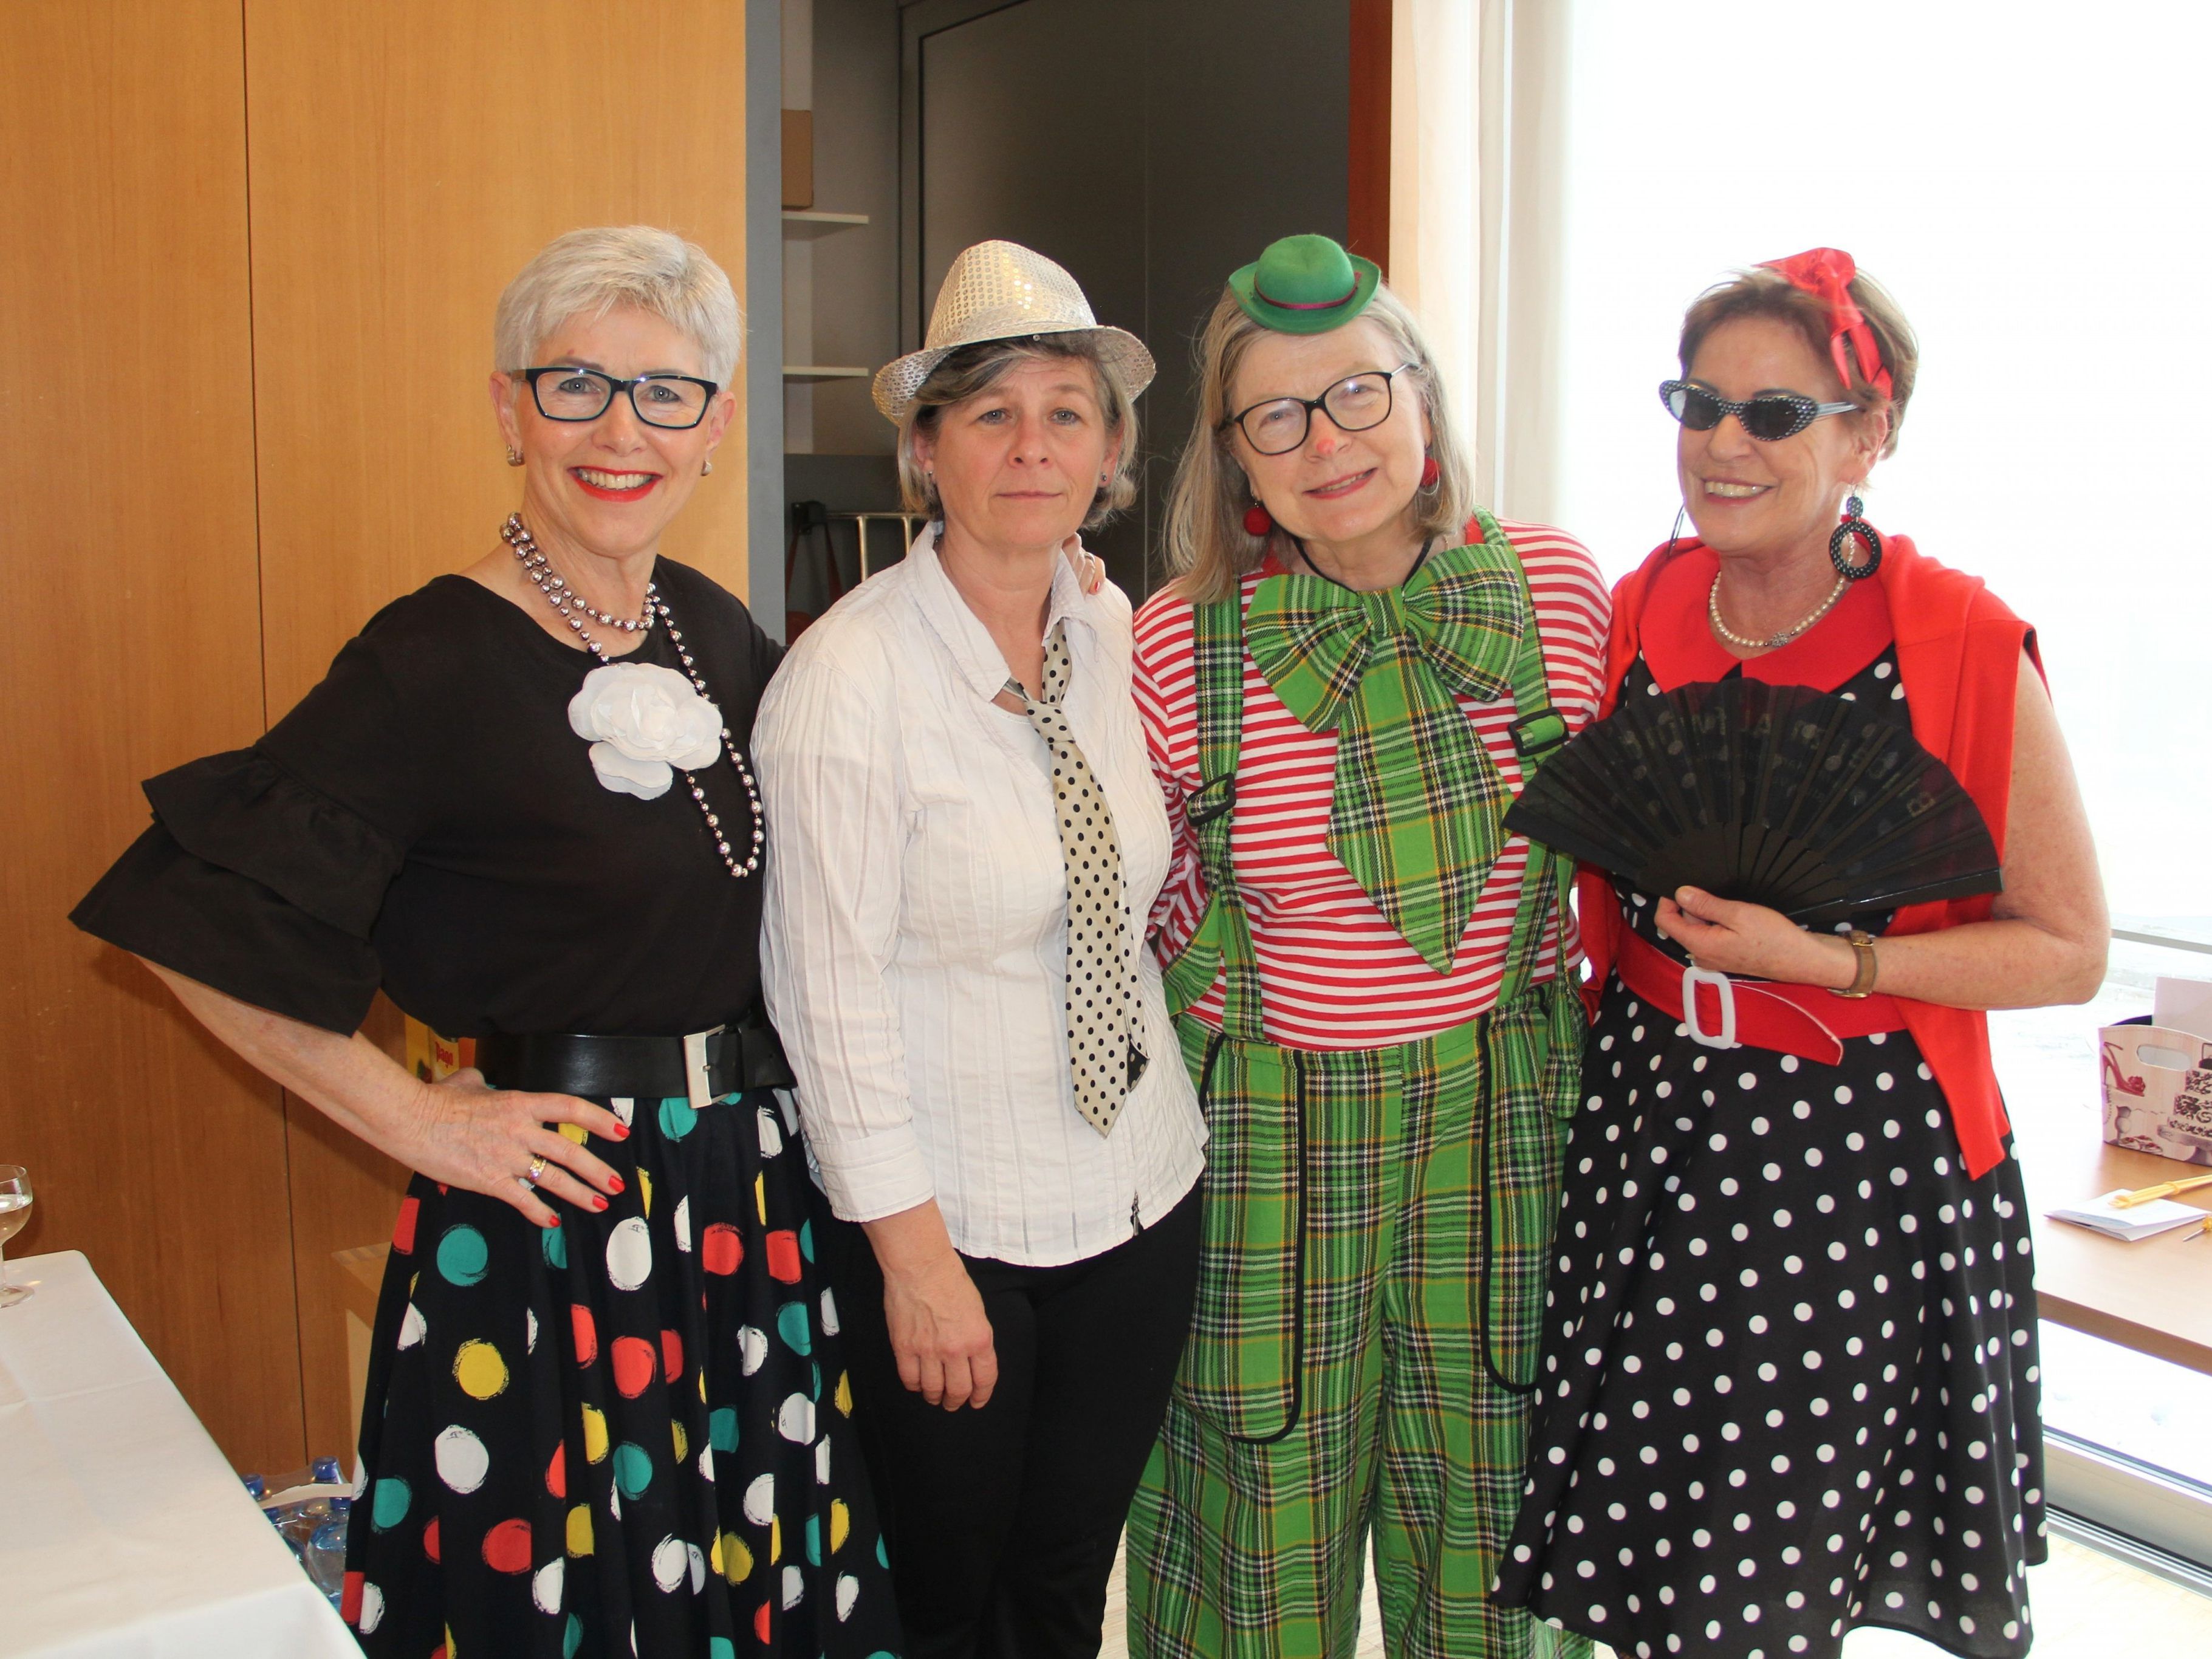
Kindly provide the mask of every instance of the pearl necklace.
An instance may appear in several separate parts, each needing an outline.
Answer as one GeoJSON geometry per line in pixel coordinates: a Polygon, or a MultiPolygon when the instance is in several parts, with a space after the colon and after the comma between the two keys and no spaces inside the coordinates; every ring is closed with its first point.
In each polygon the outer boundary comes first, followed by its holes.
{"type": "MultiPolygon", "coordinates": [[[[564,618],[582,645],[603,666],[609,662],[608,653],[570,611],[572,601],[594,620],[632,631],[649,630],[657,621],[662,624],[699,696],[710,703],[714,702],[666,604],[658,594],[657,585],[648,583],[645,612],[635,622],[616,620],[568,598],[574,590],[563,590],[558,578],[544,578],[545,559],[518,514],[510,515],[500,532],[539,590],[564,618]]],[[[720,730],[721,747],[738,775],[746,796],[752,825],[748,856],[740,864],[694,772],[679,769],[700,810],[722,860],[732,878],[742,879],[758,872],[764,848],[764,817],[755,777],[726,724],[720,730]]]]}
{"type": "Polygon", "coordinates": [[[1724,641],[1746,650],[1760,651],[1776,649],[1802,636],[1820,620],[1838,601],[1849,586],[1848,579],[1839,577],[1820,605],[1799,622],[1761,641],[1737,635],[1724,623],[1720,612],[1718,593],[1722,576],[1717,573],[1709,594],[1708,615],[1712,629],[1724,641]]]}
{"type": "Polygon", "coordinates": [[[518,514],[512,514],[500,532],[522,563],[524,574],[557,609],[573,630],[582,634],[582,622],[571,612],[572,605],[594,622],[627,632],[650,631],[655,622],[655,586],[648,582],[643,610],[636,619],[619,617],[592,607],[579,592],[552,571],[546,556],[536,544],[518,514]]]}

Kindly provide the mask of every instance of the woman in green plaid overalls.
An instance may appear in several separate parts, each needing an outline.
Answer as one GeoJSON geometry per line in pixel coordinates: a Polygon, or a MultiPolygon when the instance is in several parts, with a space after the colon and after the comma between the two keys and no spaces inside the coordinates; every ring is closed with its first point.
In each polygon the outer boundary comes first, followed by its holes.
{"type": "Polygon", "coordinates": [[[1607,602],[1589,556],[1558,532],[1499,523],[1474,507],[1437,374],[1417,325],[1372,266],[1320,236],[1285,238],[1232,276],[1204,337],[1200,416],[1176,482],[1168,541],[1181,578],[1139,617],[1134,678],[1187,879],[1171,879],[1155,923],[1210,1135],[1198,1310],[1168,1419],[1130,1517],[1129,1651],[1143,1659],[1320,1659],[1353,1652],[1370,1528],[1387,1644],[1394,1656],[1548,1655],[1576,1640],[1488,1602],[1498,1543],[1514,1518],[1547,1255],[1583,1036],[1562,858],[1507,836],[1499,821],[1520,783],[1594,708],[1607,602]]]}

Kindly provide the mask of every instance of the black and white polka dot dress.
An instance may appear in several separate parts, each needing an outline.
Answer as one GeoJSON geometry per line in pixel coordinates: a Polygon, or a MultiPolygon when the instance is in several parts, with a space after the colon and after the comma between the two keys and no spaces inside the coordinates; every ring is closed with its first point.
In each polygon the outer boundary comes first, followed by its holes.
{"type": "MultiPolygon", "coordinates": [[[[1640,1658],[1684,1652],[1747,1659],[1836,1655],[1852,1626],[1889,1626],[1976,1659],[2024,1655],[2031,1641],[2024,1567],[2045,1558],[2036,1325],[2027,1210],[2014,1160],[1968,1180],[1941,1091],[1908,1032],[1846,1039],[1834,1067],[1753,1048],[1711,1050],[1613,979],[1589,1036],[1583,1106],[1571,1128],[1526,1497],[1503,1561],[1498,1596],[1640,1658]]],[[[1851,696],[1902,701],[1893,653],[1887,650],[1838,688],[1851,696]]],[[[1680,960],[1655,929],[1648,896],[1621,894],[1627,924],[1680,960]]],[[[1624,697],[1651,683],[1641,660],[1632,668],[1624,697]]],[[[1877,933],[1888,916],[1854,919],[1877,933]]]]}

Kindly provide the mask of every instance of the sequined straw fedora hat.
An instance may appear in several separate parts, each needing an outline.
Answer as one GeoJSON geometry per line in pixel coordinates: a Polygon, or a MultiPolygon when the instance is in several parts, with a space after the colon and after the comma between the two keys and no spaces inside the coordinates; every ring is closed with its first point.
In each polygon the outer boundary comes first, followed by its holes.
{"type": "Polygon", "coordinates": [[[882,368],[873,380],[872,396],[878,410],[895,423],[902,421],[920,387],[942,359],[960,348],[982,342],[1079,332],[1091,335],[1102,361],[1134,398],[1148,386],[1157,371],[1152,356],[1139,340],[1121,329],[1100,325],[1078,283],[1061,266],[1037,252],[1009,241],[988,240],[964,249],[953,262],[939,292],[922,349],[900,357],[882,368]]]}

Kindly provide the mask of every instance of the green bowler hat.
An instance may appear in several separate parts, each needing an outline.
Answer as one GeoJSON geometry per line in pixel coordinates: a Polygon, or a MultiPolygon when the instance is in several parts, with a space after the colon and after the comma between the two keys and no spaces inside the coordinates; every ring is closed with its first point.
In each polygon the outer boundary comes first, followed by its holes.
{"type": "Polygon", "coordinates": [[[1328,236],[1310,234],[1285,237],[1269,245],[1258,261],[1236,270],[1228,280],[1242,309],[1256,322],[1275,331],[1299,334],[1321,333],[1340,326],[1360,315],[1370,301],[1382,276],[1377,264],[1352,254],[1328,236]]]}

